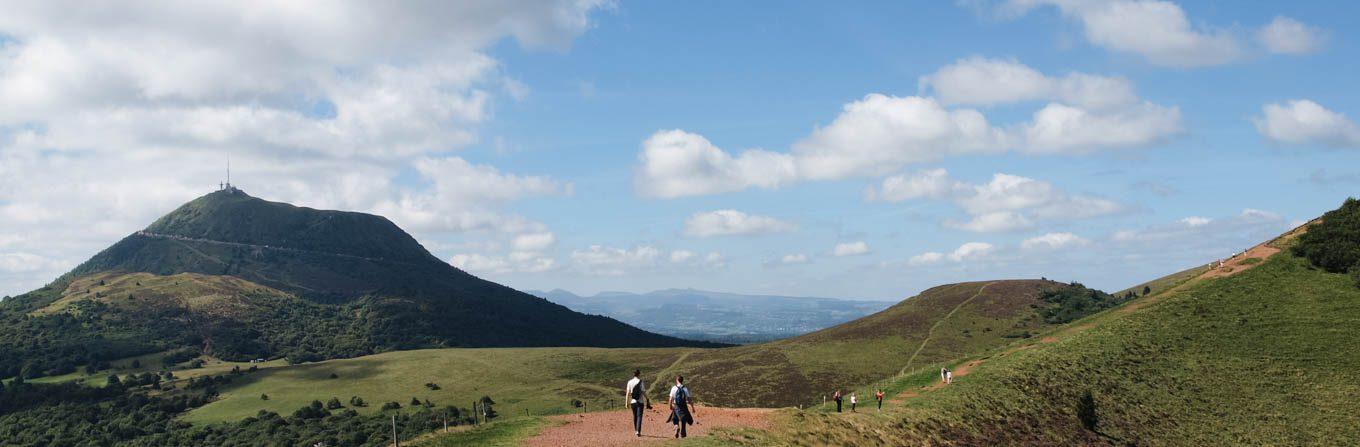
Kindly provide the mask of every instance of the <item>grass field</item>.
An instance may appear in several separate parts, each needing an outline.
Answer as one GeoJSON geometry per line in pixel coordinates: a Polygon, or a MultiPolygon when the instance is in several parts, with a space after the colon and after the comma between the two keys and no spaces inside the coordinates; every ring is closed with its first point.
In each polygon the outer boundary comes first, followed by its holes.
{"type": "Polygon", "coordinates": [[[930,392],[880,414],[833,415],[820,412],[797,412],[795,421],[761,442],[799,445],[900,443],[905,439],[931,444],[1046,444],[1101,443],[1153,445],[1291,445],[1345,444],[1360,437],[1360,344],[1360,292],[1346,276],[1312,270],[1304,260],[1281,254],[1237,275],[1188,284],[1132,311],[1110,311],[1077,323],[1083,329],[1005,356],[984,357],[981,365],[955,385],[930,392]]]}
{"type": "Polygon", "coordinates": [[[286,414],[315,400],[325,401],[333,397],[347,403],[353,395],[361,397],[369,406],[356,409],[362,413],[375,413],[384,402],[397,402],[405,407],[413,397],[440,405],[470,406],[474,400],[487,395],[497,402],[494,409],[506,416],[555,414],[576,410],[571,405],[572,399],[580,399],[597,408],[608,405],[620,405],[623,383],[635,366],[656,372],[683,355],[684,349],[510,348],[398,351],[356,358],[265,369],[242,377],[222,389],[221,399],[190,412],[185,419],[191,422],[213,422],[238,420],[264,409],[286,414]],[[427,388],[426,383],[437,384],[438,390],[427,388]]]}
{"type": "MultiPolygon", "coordinates": [[[[540,348],[466,349],[438,349],[392,352],[356,358],[268,368],[243,376],[221,389],[221,399],[190,412],[184,419],[191,422],[235,421],[265,409],[286,414],[315,400],[362,398],[369,406],[357,409],[362,413],[375,412],[385,402],[397,402],[406,407],[413,397],[433,404],[466,407],[485,394],[494,398],[498,412],[508,416],[555,414],[581,410],[570,405],[574,399],[585,401],[591,411],[621,404],[621,386],[635,368],[642,368],[654,399],[662,399],[672,376],[683,373],[699,401],[724,406],[791,406],[816,404],[835,387],[863,385],[894,377],[915,354],[914,368],[1004,347],[1018,339],[1006,337],[1049,327],[1030,316],[1039,291],[1057,284],[1041,281],[1000,281],[942,286],[865,319],[788,340],[722,349],[669,348],[649,349],[540,348]],[[438,391],[427,388],[426,383],[438,384],[438,391]]],[[[231,369],[225,364],[208,364],[216,374],[231,369]]],[[[210,373],[206,371],[176,372],[185,377],[210,373]]]]}

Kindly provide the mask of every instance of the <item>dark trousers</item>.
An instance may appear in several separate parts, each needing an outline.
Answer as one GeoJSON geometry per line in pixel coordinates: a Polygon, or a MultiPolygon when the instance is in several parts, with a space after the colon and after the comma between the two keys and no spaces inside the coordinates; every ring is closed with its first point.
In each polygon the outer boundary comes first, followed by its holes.
{"type": "Polygon", "coordinates": [[[636,432],[640,432],[642,428],[643,415],[645,406],[643,402],[631,403],[633,419],[633,424],[636,432]]]}
{"type": "Polygon", "coordinates": [[[837,399],[835,400],[836,404],[836,409],[837,413],[842,412],[842,401],[841,399],[837,399]]]}
{"type": "Polygon", "coordinates": [[[878,399],[877,404],[879,409],[881,410],[883,402],[882,399],[878,399]]]}

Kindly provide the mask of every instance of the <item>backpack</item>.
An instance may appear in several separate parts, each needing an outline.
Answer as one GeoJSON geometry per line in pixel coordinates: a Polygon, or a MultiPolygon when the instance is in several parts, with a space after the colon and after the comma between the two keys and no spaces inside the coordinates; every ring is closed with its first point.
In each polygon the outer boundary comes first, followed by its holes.
{"type": "Polygon", "coordinates": [[[642,383],[640,380],[633,388],[631,391],[631,397],[634,401],[641,402],[643,399],[642,387],[642,383]]]}
{"type": "Polygon", "coordinates": [[[675,406],[678,408],[684,408],[687,403],[687,388],[683,387],[679,387],[677,391],[674,401],[675,406]]]}

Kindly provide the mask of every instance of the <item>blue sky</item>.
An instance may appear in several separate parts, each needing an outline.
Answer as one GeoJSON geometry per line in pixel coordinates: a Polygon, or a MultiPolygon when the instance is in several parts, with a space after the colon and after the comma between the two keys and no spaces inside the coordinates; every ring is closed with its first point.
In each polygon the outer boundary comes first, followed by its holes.
{"type": "Polygon", "coordinates": [[[851,6],[813,2],[645,2],[447,6],[434,11],[347,3],[332,22],[299,13],[266,20],[224,4],[181,13],[171,24],[152,6],[119,11],[111,18],[66,19],[39,4],[0,21],[5,51],[0,62],[0,97],[20,106],[0,117],[0,211],[0,294],[34,288],[216,183],[223,152],[233,153],[236,184],[263,198],[385,214],[414,234],[438,256],[476,274],[522,289],[564,288],[579,293],[685,287],[737,292],[898,299],[934,285],[967,280],[1042,276],[1114,290],[1239,251],[1332,208],[1360,188],[1360,133],[1353,121],[1360,99],[1348,83],[1357,73],[1352,4],[1329,2],[1172,2],[1035,0],[1004,2],[868,2],[851,6]],[[364,16],[419,18],[399,33],[384,23],[350,22],[364,16]],[[147,44],[156,37],[176,37],[178,49],[147,44]],[[663,163],[660,155],[682,157],[687,163],[663,163]]]}

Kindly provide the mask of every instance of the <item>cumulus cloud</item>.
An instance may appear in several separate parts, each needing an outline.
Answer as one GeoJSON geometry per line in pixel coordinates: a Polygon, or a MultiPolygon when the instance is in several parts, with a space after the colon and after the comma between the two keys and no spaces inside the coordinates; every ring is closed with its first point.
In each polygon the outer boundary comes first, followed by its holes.
{"type": "MultiPolygon", "coordinates": [[[[216,186],[227,154],[231,154],[236,182],[255,195],[321,208],[391,213],[394,222],[422,233],[495,228],[540,232],[542,224],[502,211],[505,201],[545,194],[562,194],[567,185],[494,171],[445,154],[478,141],[478,128],[492,117],[493,103],[503,91],[517,97],[526,92],[485,49],[511,38],[527,48],[562,49],[588,28],[597,1],[526,0],[497,2],[409,3],[336,2],[320,13],[314,8],[236,2],[179,4],[136,1],[104,6],[64,1],[11,1],[0,18],[0,104],[0,202],[21,219],[0,221],[0,233],[28,234],[36,241],[0,249],[0,255],[27,252],[70,266],[179,204],[216,186]],[[499,191],[456,183],[459,172],[497,181],[511,189],[499,191]],[[412,170],[433,189],[393,180],[412,170]]],[[[60,272],[47,269],[5,284],[17,292],[49,280],[60,272]]]]}
{"type": "Polygon", "coordinates": [[[1339,147],[1360,147],[1360,127],[1343,114],[1328,109],[1306,98],[1279,103],[1274,103],[1263,105],[1263,114],[1253,120],[1258,132],[1272,141],[1287,144],[1318,144],[1339,147]]]}
{"type": "Polygon", "coordinates": [[[1086,40],[1091,44],[1118,52],[1138,54],[1152,64],[1179,67],[1194,67],[1219,65],[1239,60],[1244,54],[1243,45],[1237,37],[1225,30],[1202,26],[1192,26],[1184,10],[1178,5],[1168,1],[1146,0],[1010,0],[1005,7],[1010,11],[1020,14],[1039,7],[1050,6],[1057,8],[1063,16],[1080,23],[1086,40]]]}
{"type": "Polygon", "coordinates": [[[837,257],[856,256],[866,254],[871,250],[865,241],[856,241],[854,242],[838,243],[833,249],[832,254],[837,257]]]}
{"type": "Polygon", "coordinates": [[[794,143],[786,153],[753,148],[733,155],[699,135],[679,130],[660,130],[644,141],[635,178],[635,191],[644,196],[666,198],[723,193],[753,188],[776,189],[796,182],[885,175],[904,166],[971,154],[991,154],[1014,150],[1040,154],[1081,153],[1154,144],[1178,134],[1182,129],[1179,109],[1139,100],[1126,79],[1078,73],[1053,78],[1013,60],[970,58],[956,62],[920,79],[921,89],[937,95],[900,97],[874,93],[845,105],[836,119],[794,143]],[[956,104],[987,105],[1034,100],[1051,101],[1033,113],[1030,121],[1007,126],[992,125],[979,110],[947,107],[956,104]]]}
{"type": "Polygon", "coordinates": [[[1257,39],[1267,50],[1273,53],[1288,54],[1304,54],[1316,51],[1321,47],[1323,40],[1323,34],[1321,30],[1290,18],[1277,15],[1271,22],[1258,30],[1257,39]]]}
{"type": "Polygon", "coordinates": [[[895,202],[917,199],[925,199],[951,202],[971,217],[967,222],[945,221],[948,226],[975,232],[992,232],[1011,231],[1032,228],[1037,221],[1054,221],[1083,219],[1109,215],[1123,211],[1125,207],[1117,202],[1099,197],[1070,194],[1047,182],[1025,177],[1001,173],[996,173],[988,183],[971,184],[953,179],[945,169],[932,169],[890,176],[882,180],[877,188],[870,188],[866,196],[879,200],[895,202]]]}
{"type": "Polygon", "coordinates": [[[1224,257],[1276,236],[1293,227],[1293,223],[1277,213],[1248,208],[1234,215],[1208,219],[1204,221],[1183,219],[1172,223],[1151,226],[1140,229],[1125,229],[1111,233],[1106,249],[1113,253],[1123,253],[1127,256],[1156,256],[1167,259],[1183,259],[1202,262],[1219,257],[1224,257]]]}
{"type": "Polygon", "coordinates": [[[626,248],[618,248],[599,245],[593,245],[583,250],[575,250],[571,252],[570,257],[577,267],[587,274],[606,276],[616,276],[635,271],[653,268],[661,254],[660,250],[652,246],[640,245],[630,249],[626,248]]]}
{"type": "Polygon", "coordinates": [[[971,57],[957,61],[921,78],[919,82],[923,89],[927,89],[944,104],[991,105],[1032,101],[1056,101],[1084,107],[1097,108],[1117,107],[1139,102],[1132,84],[1127,79],[1073,72],[1061,77],[1048,76],[1013,59],[971,57]]]}
{"type": "Polygon", "coordinates": [[[802,253],[795,254],[791,254],[785,255],[779,260],[783,264],[802,264],[806,263],[810,260],[807,255],[802,253]]]}
{"type": "Polygon", "coordinates": [[[697,213],[689,217],[685,222],[685,234],[694,237],[705,237],[729,235],[751,235],[790,231],[796,227],[791,223],[770,217],[754,215],[735,210],[729,209],[697,213]]]}
{"type": "Polygon", "coordinates": [[[1195,227],[1206,225],[1212,222],[1212,219],[1203,217],[1196,216],[1192,216],[1181,219],[1180,222],[1188,226],[1195,227]]]}
{"type": "Polygon", "coordinates": [[[945,261],[958,262],[981,259],[993,253],[996,247],[991,244],[983,242],[968,242],[961,245],[953,251],[949,253],[933,252],[926,252],[909,258],[908,264],[914,266],[921,266],[941,263],[945,261]]]}
{"type": "Polygon", "coordinates": [[[672,263],[683,263],[695,258],[697,256],[694,252],[687,250],[675,250],[671,252],[669,258],[672,263]]]}
{"type": "Polygon", "coordinates": [[[1066,232],[1060,233],[1049,233],[1039,236],[1026,239],[1021,242],[1021,248],[1025,250],[1047,249],[1050,250],[1074,246],[1080,246],[1088,244],[1088,240],[1074,234],[1066,232]]]}

